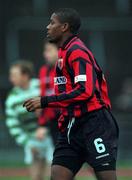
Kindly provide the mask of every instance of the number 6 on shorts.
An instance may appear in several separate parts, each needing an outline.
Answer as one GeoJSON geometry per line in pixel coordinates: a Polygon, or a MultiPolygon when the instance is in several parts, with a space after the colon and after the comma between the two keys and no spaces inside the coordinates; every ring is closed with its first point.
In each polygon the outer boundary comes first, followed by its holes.
{"type": "Polygon", "coordinates": [[[102,153],[106,151],[105,145],[102,143],[104,141],[100,138],[98,138],[94,140],[94,144],[97,152],[100,153],[102,153]]]}

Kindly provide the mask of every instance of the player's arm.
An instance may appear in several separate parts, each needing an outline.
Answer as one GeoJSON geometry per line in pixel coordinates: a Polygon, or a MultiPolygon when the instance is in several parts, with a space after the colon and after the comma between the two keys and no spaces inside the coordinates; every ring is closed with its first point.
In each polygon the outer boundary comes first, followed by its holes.
{"type": "MultiPolygon", "coordinates": [[[[93,66],[87,54],[81,50],[77,50],[81,52],[75,53],[77,52],[72,53],[69,59],[69,61],[70,65],[73,70],[73,75],[74,87],[71,91],[59,94],[60,95],[55,95],[51,96],[41,97],[41,107],[43,108],[48,106],[49,107],[66,107],[73,103],[73,102],[77,102],[90,99],[93,96],[94,92],[94,88],[96,76],[93,66]]],[[[31,102],[27,103],[27,107],[32,110],[32,107],[30,106],[31,102]]],[[[39,101],[38,99],[38,103],[39,105],[39,101]]],[[[34,101],[33,99],[32,101],[34,101]]],[[[37,101],[36,102],[37,104],[37,101]]]]}

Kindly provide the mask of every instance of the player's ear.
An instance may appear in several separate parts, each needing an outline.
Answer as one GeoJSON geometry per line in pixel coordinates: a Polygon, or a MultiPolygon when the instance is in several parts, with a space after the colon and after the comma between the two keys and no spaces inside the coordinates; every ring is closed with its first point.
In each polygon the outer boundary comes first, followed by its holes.
{"type": "Polygon", "coordinates": [[[69,24],[68,23],[64,23],[62,27],[62,32],[66,32],[69,28],[69,24]]]}

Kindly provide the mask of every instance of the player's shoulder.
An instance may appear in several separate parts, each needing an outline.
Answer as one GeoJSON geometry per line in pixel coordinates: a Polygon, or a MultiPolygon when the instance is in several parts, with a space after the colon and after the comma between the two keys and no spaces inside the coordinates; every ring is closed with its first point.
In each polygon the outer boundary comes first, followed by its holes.
{"type": "Polygon", "coordinates": [[[8,93],[8,97],[12,96],[16,96],[18,94],[19,90],[19,88],[17,87],[13,87],[8,93]]]}
{"type": "Polygon", "coordinates": [[[39,78],[43,77],[43,75],[44,77],[47,71],[48,67],[47,65],[46,65],[44,65],[40,68],[39,73],[39,78]]]}
{"type": "Polygon", "coordinates": [[[30,81],[30,86],[33,87],[38,87],[40,83],[38,78],[32,78],[30,81]]]}
{"type": "Polygon", "coordinates": [[[71,43],[67,50],[67,54],[70,53],[75,53],[79,50],[85,53],[89,52],[88,51],[88,49],[84,43],[81,39],[77,38],[76,40],[71,43]]]}
{"type": "Polygon", "coordinates": [[[5,104],[10,106],[11,105],[13,104],[18,94],[19,88],[15,87],[13,87],[8,93],[5,104]]]}
{"type": "Polygon", "coordinates": [[[68,47],[66,55],[66,58],[73,59],[80,57],[86,57],[84,58],[88,59],[88,53],[89,53],[88,49],[84,43],[78,38],[79,39],[77,39],[71,43],[72,44],[68,47]]]}
{"type": "Polygon", "coordinates": [[[41,66],[39,71],[41,72],[42,71],[46,69],[47,69],[47,64],[46,66],[45,64],[41,66]]]}

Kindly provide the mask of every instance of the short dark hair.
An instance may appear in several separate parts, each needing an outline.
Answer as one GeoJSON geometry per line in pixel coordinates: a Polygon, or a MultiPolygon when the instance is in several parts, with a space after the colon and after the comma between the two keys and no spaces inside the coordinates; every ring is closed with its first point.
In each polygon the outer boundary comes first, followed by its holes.
{"type": "Polygon", "coordinates": [[[14,67],[19,67],[21,71],[22,74],[25,74],[29,76],[29,78],[33,78],[32,77],[34,73],[34,70],[33,63],[29,62],[31,61],[25,60],[19,60],[17,61],[13,63],[12,62],[11,68],[14,67]]]}
{"type": "Polygon", "coordinates": [[[78,13],[75,9],[69,8],[62,8],[54,12],[58,17],[61,23],[68,23],[69,25],[69,26],[71,33],[76,34],[77,34],[79,30],[81,25],[81,21],[80,17],[78,13]]]}

